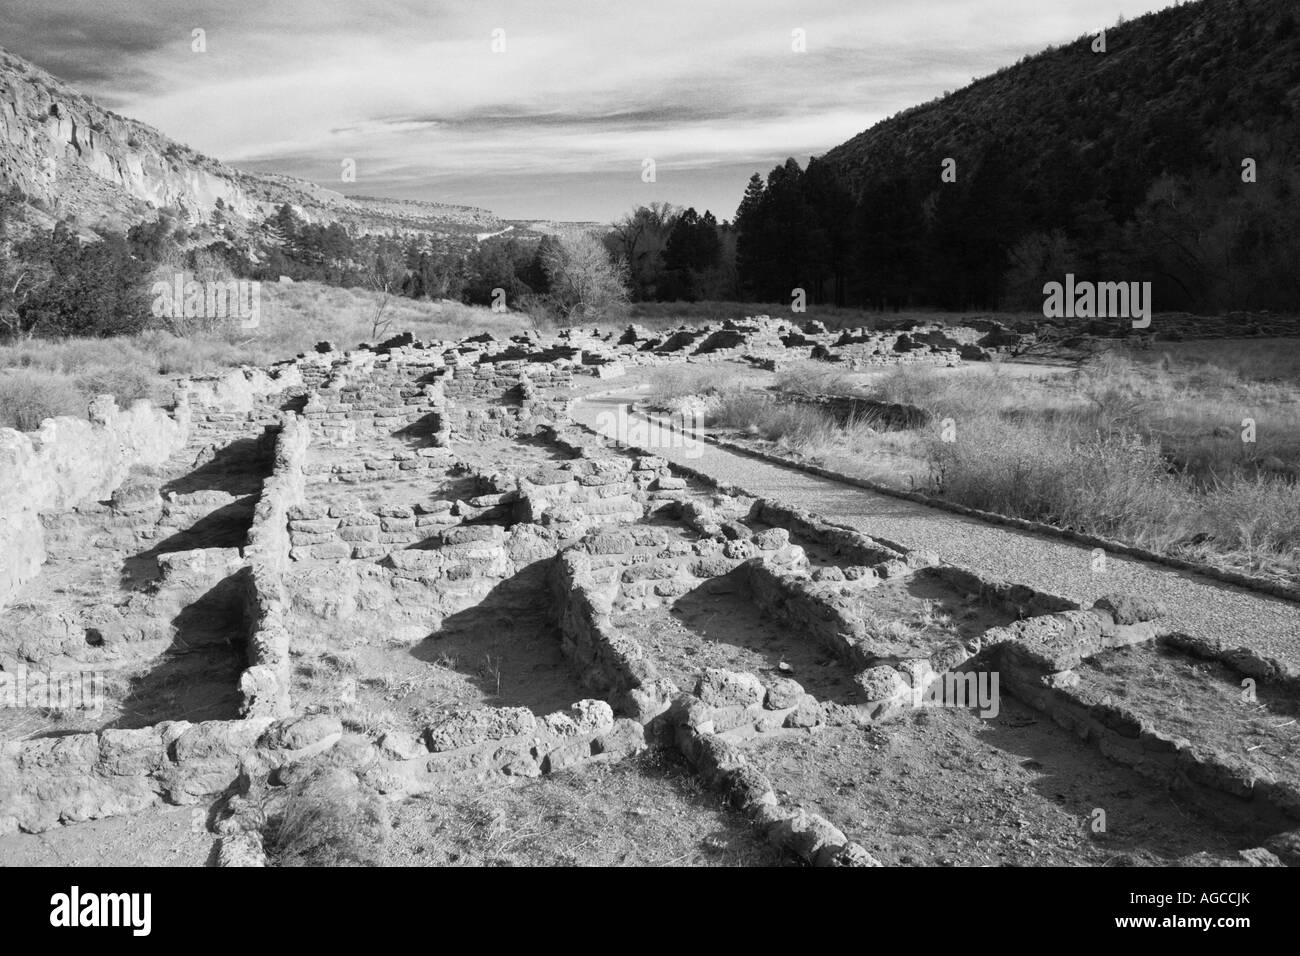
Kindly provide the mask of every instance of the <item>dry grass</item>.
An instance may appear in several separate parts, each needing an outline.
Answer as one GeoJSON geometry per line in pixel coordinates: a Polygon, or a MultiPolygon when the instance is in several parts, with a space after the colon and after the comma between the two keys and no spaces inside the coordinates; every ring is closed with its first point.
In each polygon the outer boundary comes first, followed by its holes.
{"type": "Polygon", "coordinates": [[[711,408],[707,421],[711,427],[735,429],[771,442],[781,443],[790,448],[804,449],[825,444],[840,431],[833,417],[815,407],[804,405],[783,403],[769,393],[747,391],[732,393],[725,396],[711,408]]]}
{"type": "Polygon", "coordinates": [[[59,373],[45,373],[28,370],[0,372],[0,427],[29,431],[37,429],[45,418],[67,415],[86,415],[87,397],[77,388],[75,378],[59,373]]]}
{"type": "Polygon", "coordinates": [[[379,864],[389,830],[387,809],[382,798],[365,788],[350,771],[323,766],[289,787],[285,793],[275,793],[265,809],[267,822],[264,834],[264,843],[268,858],[276,866],[367,866],[379,864]]]}
{"type": "Polygon", "coordinates": [[[803,458],[826,460],[832,457],[864,453],[877,434],[870,421],[860,420],[841,423],[833,415],[817,407],[782,399],[783,393],[806,396],[851,394],[861,391],[853,374],[825,363],[809,361],[797,364],[778,374],[774,391],[761,386],[770,379],[717,364],[667,366],[653,371],[647,403],[659,409],[678,412],[688,409],[698,410],[706,427],[733,430],[773,444],[777,450],[803,458]]]}
{"type": "MultiPolygon", "coordinates": [[[[269,283],[262,285],[260,325],[250,330],[235,324],[182,337],[158,328],[134,336],[103,339],[25,340],[0,346],[0,427],[37,428],[43,418],[58,415],[85,415],[87,400],[97,394],[113,393],[123,406],[138,398],[150,398],[159,403],[169,400],[171,378],[211,374],[242,365],[267,365],[309,350],[319,341],[330,341],[340,348],[354,348],[371,337],[373,316],[379,296],[370,290],[338,288],[311,282],[287,284],[269,283]]],[[[522,313],[495,314],[487,308],[393,297],[384,312],[392,333],[410,331],[423,340],[456,339],[486,331],[503,338],[529,329],[531,320],[522,313]]]]}
{"type": "Polygon", "coordinates": [[[734,390],[737,384],[736,376],[715,363],[668,365],[656,371],[652,379],[648,399],[651,404],[664,408],[673,408],[680,400],[696,396],[707,397],[725,394],[734,390]]]}
{"type": "MultiPolygon", "coordinates": [[[[1222,367],[1165,355],[1148,364],[1117,355],[1105,356],[1068,379],[1040,380],[1008,376],[995,369],[957,376],[934,370],[897,368],[875,383],[879,397],[921,405],[933,412],[940,424],[918,439],[915,451],[928,468],[916,478],[930,491],[965,505],[1114,538],[1165,553],[1289,577],[1300,575],[1300,496],[1294,478],[1300,471],[1300,389],[1268,379],[1295,362],[1252,363],[1253,341],[1222,367]],[[1256,442],[1242,441],[1243,419],[1256,422],[1256,442]],[[942,440],[942,421],[951,420],[954,441],[942,440]]],[[[1220,342],[1216,348],[1227,354],[1238,343],[1220,342]]]]}
{"type": "Polygon", "coordinates": [[[791,394],[807,396],[837,396],[854,394],[859,390],[854,375],[833,364],[813,361],[795,363],[776,374],[776,386],[779,391],[791,394]]]}
{"type": "Polygon", "coordinates": [[[830,413],[814,406],[783,401],[779,392],[792,392],[805,395],[851,393],[857,389],[851,376],[821,363],[804,363],[779,376],[776,393],[756,386],[755,378],[705,366],[670,366],[655,370],[650,380],[649,405],[677,413],[697,401],[706,428],[732,430],[771,444],[775,450],[796,457],[830,464],[864,458],[883,439],[866,419],[841,423],[830,413]]]}
{"type": "Polygon", "coordinates": [[[150,363],[134,348],[123,348],[120,340],[110,340],[97,349],[92,342],[83,340],[69,343],[32,343],[0,350],[0,385],[4,399],[0,399],[0,426],[19,427],[8,422],[19,417],[13,409],[28,407],[25,418],[29,420],[43,408],[49,409],[24,430],[39,427],[41,419],[55,415],[84,415],[88,401],[97,395],[113,394],[124,408],[138,399],[160,397],[158,377],[149,370],[150,363]]]}
{"type": "MultiPolygon", "coordinates": [[[[251,343],[262,350],[259,358],[250,364],[262,364],[283,359],[310,348],[318,341],[328,340],[343,348],[353,348],[372,337],[372,319],[378,299],[377,293],[364,289],[345,289],[309,282],[266,285],[262,288],[262,320],[258,330],[236,330],[256,334],[251,343]]],[[[384,312],[391,334],[409,330],[423,340],[457,339],[484,331],[500,337],[526,332],[532,325],[528,315],[516,312],[496,313],[487,308],[448,301],[433,301],[391,297],[384,312]]]]}
{"type": "MultiPolygon", "coordinates": [[[[780,401],[776,394],[736,380],[707,392],[706,423],[772,444],[776,450],[851,474],[933,494],[972,507],[1108,537],[1179,557],[1295,580],[1300,573],[1300,355],[1262,342],[1219,340],[1212,343],[1176,343],[1169,351],[1127,356],[1110,353],[1071,374],[1031,374],[996,362],[960,370],[900,365],[872,378],[866,389],[835,368],[800,365],[777,377],[776,391],[808,395],[857,393],[928,409],[936,420],[930,428],[908,432],[878,432],[861,420],[839,425],[825,410],[780,401]],[[1255,421],[1255,442],[1243,441],[1243,422],[1255,421]],[[951,423],[953,441],[943,441],[943,425],[951,423]]],[[[655,389],[680,400],[696,380],[681,374],[659,386],[657,372],[655,389]]]]}
{"type": "Polygon", "coordinates": [[[1249,379],[1229,369],[1180,362],[1166,356],[1149,365],[1111,353],[1067,376],[1032,378],[1010,375],[996,364],[954,376],[944,370],[898,367],[873,382],[872,392],[881,399],[918,405],[957,423],[996,418],[1022,427],[1060,432],[1069,443],[1092,434],[1111,436],[1128,431],[1157,444],[1161,455],[1181,477],[1205,490],[1241,474],[1282,473],[1300,464],[1300,389],[1297,384],[1249,379]],[[1243,441],[1243,425],[1248,418],[1255,423],[1255,442],[1243,441]]]}
{"type": "Polygon", "coordinates": [[[1152,351],[1134,351],[1131,358],[1138,363],[1155,363],[1167,368],[1176,369],[1190,381],[1198,385],[1214,384],[1233,385],[1243,382],[1276,383],[1293,386],[1300,381],[1300,350],[1295,339],[1253,339],[1233,340],[1212,339],[1180,342],[1159,343],[1152,351]]]}
{"type": "Polygon", "coordinates": [[[614,763],[592,763],[522,783],[477,787],[467,792],[450,791],[403,802],[394,808],[394,828],[384,861],[386,865],[481,866],[770,866],[783,864],[782,854],[762,840],[742,814],[725,808],[718,796],[708,791],[674,753],[652,751],[614,763]]]}

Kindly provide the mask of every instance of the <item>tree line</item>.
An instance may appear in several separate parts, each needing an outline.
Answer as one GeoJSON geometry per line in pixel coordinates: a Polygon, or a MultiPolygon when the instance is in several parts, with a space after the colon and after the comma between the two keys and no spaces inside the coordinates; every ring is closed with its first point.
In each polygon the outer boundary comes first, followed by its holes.
{"type": "Polygon", "coordinates": [[[206,229],[185,224],[176,209],[162,209],[155,219],[136,224],[124,232],[97,227],[91,240],[66,219],[45,230],[32,225],[26,213],[27,199],[18,189],[0,192],[0,336],[101,336],[134,334],[152,324],[152,284],[163,271],[182,271],[198,279],[308,280],[418,299],[447,299],[496,308],[528,311],[536,320],[571,321],[614,309],[627,300],[627,279],[621,264],[609,257],[598,236],[587,235],[525,239],[493,237],[481,242],[459,236],[361,234],[338,223],[309,223],[286,203],[266,219],[252,238],[239,236],[220,203],[206,229]]]}

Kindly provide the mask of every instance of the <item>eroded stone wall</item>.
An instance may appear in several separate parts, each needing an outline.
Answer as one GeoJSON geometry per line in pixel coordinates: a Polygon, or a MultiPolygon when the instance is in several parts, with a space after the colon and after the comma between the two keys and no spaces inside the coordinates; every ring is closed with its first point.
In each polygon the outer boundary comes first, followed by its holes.
{"type": "Polygon", "coordinates": [[[92,402],[90,420],[67,417],[47,419],[36,432],[26,433],[0,428],[0,609],[19,586],[36,575],[45,559],[44,531],[39,516],[47,512],[65,511],[85,500],[107,497],[136,464],[161,463],[185,443],[189,428],[189,405],[182,399],[173,415],[142,400],[123,411],[110,396],[92,402]]]}

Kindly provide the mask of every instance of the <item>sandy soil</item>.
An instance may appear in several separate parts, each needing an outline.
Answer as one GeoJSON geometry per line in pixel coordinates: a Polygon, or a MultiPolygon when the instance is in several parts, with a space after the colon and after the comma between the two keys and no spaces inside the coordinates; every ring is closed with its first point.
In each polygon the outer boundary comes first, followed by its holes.
{"type": "Polygon", "coordinates": [[[744,816],[724,808],[672,754],[650,753],[615,764],[595,763],[528,782],[490,784],[474,792],[413,799],[392,807],[392,832],[385,848],[385,865],[484,866],[770,866],[785,863],[780,853],[760,839],[744,816]]]}
{"type": "Polygon", "coordinates": [[[48,866],[71,867],[126,866],[162,867],[167,866],[205,866],[214,864],[217,837],[205,829],[208,806],[190,807],[158,806],[127,817],[118,817],[67,825],[39,834],[16,834],[0,838],[0,866],[48,866]]]}
{"type": "Polygon", "coordinates": [[[1244,698],[1243,678],[1218,662],[1200,660],[1144,644],[1096,656],[1079,668],[1081,692],[1107,695],[1150,721],[1157,730],[1186,738],[1196,744],[1227,755],[1262,778],[1300,783],[1300,702],[1276,687],[1260,684],[1254,688],[1254,700],[1244,698]]]}
{"type": "Polygon", "coordinates": [[[1224,832],[1136,774],[1116,765],[1039,714],[1003,696],[998,716],[985,720],[972,711],[943,708],[915,711],[885,725],[860,728],[830,728],[797,737],[757,738],[746,750],[755,765],[770,776],[781,802],[820,813],[887,865],[1064,865],[1068,866],[1167,865],[1196,853],[1208,852],[1213,860],[1233,861],[1238,850],[1258,845],[1247,837],[1224,832]],[[1105,811],[1105,832],[1093,832],[1094,810],[1105,811]]]}

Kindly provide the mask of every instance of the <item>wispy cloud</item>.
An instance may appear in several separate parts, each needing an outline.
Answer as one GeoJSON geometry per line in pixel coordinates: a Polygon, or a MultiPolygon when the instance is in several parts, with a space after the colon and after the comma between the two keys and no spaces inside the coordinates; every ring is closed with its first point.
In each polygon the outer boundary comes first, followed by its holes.
{"type": "Polygon", "coordinates": [[[111,105],[207,153],[247,168],[296,174],[348,192],[477,203],[510,217],[604,219],[649,198],[732,212],[749,172],[824,151],[886,116],[967,82],[1043,47],[1168,4],[1149,0],[1005,0],[999,3],[832,0],[792,4],[785,0],[659,0],[652,4],[569,0],[487,2],[248,0],[137,0],[89,5],[79,0],[7,0],[4,45],[111,105]],[[641,162],[649,156],[658,164],[658,183],[641,182],[641,162]],[[338,181],[344,158],[356,160],[358,183],[338,181]],[[207,52],[191,52],[193,29],[205,30],[207,52]],[[807,52],[792,51],[792,30],[805,30],[807,52]],[[505,52],[493,52],[494,30],[504,31],[505,52]]]}

